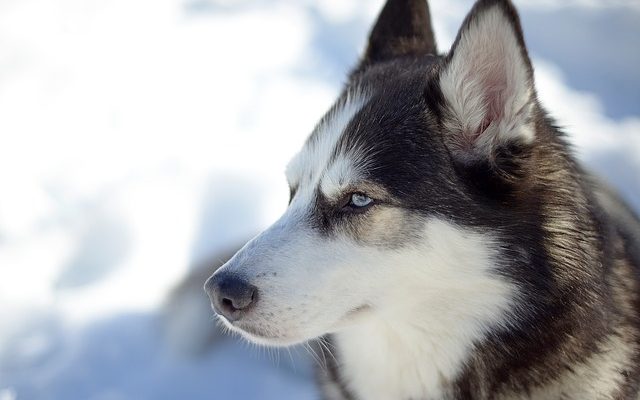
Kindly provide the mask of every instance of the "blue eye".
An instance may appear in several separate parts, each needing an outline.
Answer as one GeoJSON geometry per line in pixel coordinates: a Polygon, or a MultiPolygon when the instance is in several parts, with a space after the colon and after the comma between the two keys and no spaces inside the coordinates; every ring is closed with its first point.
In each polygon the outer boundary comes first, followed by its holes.
{"type": "Polygon", "coordinates": [[[373,200],[366,195],[361,193],[353,193],[350,198],[349,205],[350,206],[356,208],[361,208],[366,207],[372,204],[373,200]]]}

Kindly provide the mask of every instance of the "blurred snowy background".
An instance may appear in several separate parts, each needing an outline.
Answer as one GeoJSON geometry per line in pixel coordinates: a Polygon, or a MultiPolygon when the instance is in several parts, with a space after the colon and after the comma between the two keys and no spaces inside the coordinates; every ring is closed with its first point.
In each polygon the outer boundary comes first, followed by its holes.
{"type": "MultiPolygon", "coordinates": [[[[212,267],[229,250],[271,222],[285,209],[288,195],[283,168],[332,101],[364,45],[368,30],[383,0],[1,0],[0,15],[0,399],[315,399],[310,359],[303,348],[272,353],[218,335],[197,274],[171,295],[172,290],[198,266],[212,267]]],[[[539,94],[552,113],[569,132],[579,154],[589,167],[608,178],[638,210],[640,203],[640,1],[636,0],[517,0],[535,67],[539,94]]],[[[448,47],[472,1],[431,0],[440,50],[448,47]]]]}

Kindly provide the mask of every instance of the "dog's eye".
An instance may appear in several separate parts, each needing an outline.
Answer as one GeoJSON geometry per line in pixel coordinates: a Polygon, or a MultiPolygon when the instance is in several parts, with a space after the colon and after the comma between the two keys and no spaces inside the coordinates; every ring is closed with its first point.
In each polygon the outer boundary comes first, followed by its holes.
{"type": "Polygon", "coordinates": [[[369,206],[373,204],[373,200],[369,197],[366,195],[362,193],[354,193],[352,194],[351,194],[348,206],[357,209],[361,209],[369,206]]]}

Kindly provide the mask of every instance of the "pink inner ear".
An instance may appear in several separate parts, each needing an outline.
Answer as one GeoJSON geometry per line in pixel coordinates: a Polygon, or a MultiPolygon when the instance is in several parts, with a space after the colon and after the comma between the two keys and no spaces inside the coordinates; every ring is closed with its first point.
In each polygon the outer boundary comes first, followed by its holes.
{"type": "Polygon", "coordinates": [[[504,117],[508,88],[506,74],[503,67],[495,66],[490,70],[485,70],[486,75],[483,80],[482,85],[484,93],[483,102],[486,106],[486,113],[482,122],[473,136],[474,140],[478,138],[492,123],[498,121],[504,117]]]}
{"type": "Polygon", "coordinates": [[[496,3],[471,19],[461,30],[449,61],[440,78],[441,88],[451,111],[450,127],[453,132],[450,139],[461,154],[469,158],[490,156],[495,147],[512,140],[532,140],[534,133],[531,129],[519,129],[527,123],[533,92],[530,66],[516,28],[498,1],[487,1],[487,3],[496,3]]]}

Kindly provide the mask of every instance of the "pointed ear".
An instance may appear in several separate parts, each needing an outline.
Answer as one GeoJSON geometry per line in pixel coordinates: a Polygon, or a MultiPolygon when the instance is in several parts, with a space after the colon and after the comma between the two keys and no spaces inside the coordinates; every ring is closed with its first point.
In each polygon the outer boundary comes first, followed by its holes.
{"type": "Polygon", "coordinates": [[[432,29],[429,8],[426,0],[387,0],[371,32],[366,50],[357,69],[362,69],[368,65],[398,57],[412,55],[436,54],[436,47],[434,35],[432,29]]]}
{"type": "Polygon", "coordinates": [[[487,161],[493,163],[501,149],[532,143],[535,135],[531,115],[535,97],[532,67],[525,46],[518,15],[510,0],[479,0],[465,19],[441,72],[439,81],[445,105],[444,122],[446,141],[455,157],[464,163],[487,161]]]}

